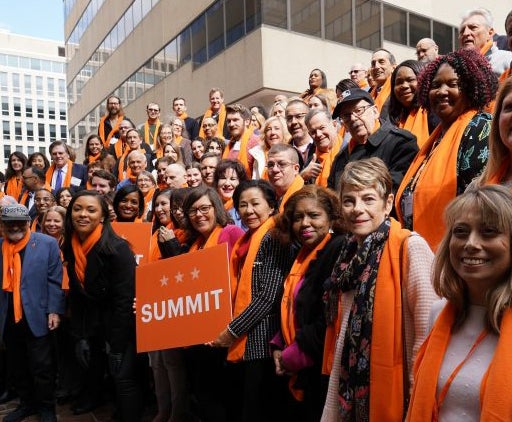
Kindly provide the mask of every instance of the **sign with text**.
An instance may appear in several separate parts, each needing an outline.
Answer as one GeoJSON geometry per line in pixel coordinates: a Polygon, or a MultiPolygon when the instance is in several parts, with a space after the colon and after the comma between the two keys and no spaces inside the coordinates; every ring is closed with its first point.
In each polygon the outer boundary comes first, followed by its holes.
{"type": "Polygon", "coordinates": [[[141,223],[129,222],[113,222],[112,226],[116,234],[129,242],[135,255],[136,261],[138,265],[148,263],[150,246],[152,223],[148,222],[141,223]]]}
{"type": "Polygon", "coordinates": [[[143,352],[205,343],[214,339],[227,325],[232,318],[228,251],[226,243],[216,246],[139,266],[136,270],[136,288],[137,308],[136,313],[137,327],[137,352],[143,352]]]}

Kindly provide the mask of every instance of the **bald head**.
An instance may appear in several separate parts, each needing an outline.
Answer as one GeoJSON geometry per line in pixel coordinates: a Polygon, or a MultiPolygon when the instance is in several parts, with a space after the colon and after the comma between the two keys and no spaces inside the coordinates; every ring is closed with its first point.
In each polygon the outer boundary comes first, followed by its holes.
{"type": "Polygon", "coordinates": [[[367,78],[367,66],[366,66],[361,63],[354,63],[351,67],[349,73],[350,79],[359,84],[362,81],[367,78]]]}
{"type": "Polygon", "coordinates": [[[439,49],[437,45],[433,39],[429,38],[424,38],[419,40],[416,46],[416,53],[418,61],[425,62],[431,62],[437,58],[439,49]]]}
{"type": "Polygon", "coordinates": [[[182,164],[178,163],[173,163],[168,166],[165,171],[164,178],[165,183],[167,184],[169,188],[175,189],[180,188],[186,185],[186,169],[182,164]]]}

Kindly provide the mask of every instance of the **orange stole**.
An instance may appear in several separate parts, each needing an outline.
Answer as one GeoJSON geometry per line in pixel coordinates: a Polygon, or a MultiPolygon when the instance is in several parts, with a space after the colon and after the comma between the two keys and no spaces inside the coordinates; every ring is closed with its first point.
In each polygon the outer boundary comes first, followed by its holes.
{"type": "MultiPolygon", "coordinates": [[[[215,135],[217,137],[223,138],[224,137],[223,132],[224,125],[226,117],[226,111],[225,106],[226,105],[222,104],[218,114],[219,118],[218,119],[217,131],[215,135]]],[[[203,120],[208,117],[212,117],[212,112],[211,108],[208,108],[204,114],[203,119],[203,120]]],[[[202,125],[202,120],[199,133],[199,137],[205,139],[204,131],[202,125]]]]}
{"type": "Polygon", "coordinates": [[[341,295],[338,301],[338,312],[337,317],[333,324],[327,325],[326,330],[323,353],[322,370],[322,374],[329,375],[332,370],[334,359],[334,354],[336,346],[337,337],[340,331],[341,327],[341,321],[342,317],[341,310],[341,295]]]}
{"type": "MultiPolygon", "coordinates": [[[[70,159],[67,162],[67,170],[66,175],[62,183],[61,187],[69,187],[71,186],[71,182],[72,172],[73,163],[70,159]]],[[[56,168],[55,164],[52,164],[48,169],[46,173],[46,184],[50,186],[51,186],[52,178],[53,178],[53,174],[56,170],[56,168]]]]}
{"type": "Polygon", "coordinates": [[[144,209],[142,217],[143,222],[144,221],[148,221],[146,220],[148,212],[148,208],[153,198],[156,189],[157,188],[153,187],[144,196],[144,209]]]}
{"type": "MultiPolygon", "coordinates": [[[[459,146],[464,132],[471,119],[475,116],[476,110],[472,109],[463,113],[452,124],[435,150],[419,178],[413,194],[413,228],[424,237],[433,251],[435,251],[445,231],[445,227],[441,217],[447,204],[456,196],[457,179],[456,170],[456,163],[459,146]]],[[[406,173],[398,190],[395,202],[395,208],[399,219],[403,221],[400,202],[404,190],[416,173],[430,152],[441,131],[441,124],[433,132],[418,153],[406,173]]]]}
{"type": "Polygon", "coordinates": [[[191,246],[188,252],[193,252],[202,249],[218,245],[219,237],[222,231],[223,227],[219,226],[216,226],[206,241],[200,235],[191,246]]]}
{"type": "MultiPolygon", "coordinates": [[[[281,330],[286,346],[288,346],[294,342],[296,334],[294,313],[295,311],[295,291],[298,284],[303,278],[312,260],[316,259],[318,251],[322,250],[331,238],[329,232],[320,243],[312,250],[303,246],[300,251],[290,270],[289,274],[284,281],[284,287],[283,296],[281,302],[281,330]]],[[[303,391],[293,387],[298,376],[295,374],[290,378],[289,387],[290,391],[295,398],[299,401],[303,401],[303,391]]]]}
{"type": "Polygon", "coordinates": [[[78,235],[75,233],[72,234],[71,243],[72,248],[75,259],[75,263],[74,267],[77,278],[81,285],[83,286],[85,277],[85,273],[87,264],[87,256],[90,251],[96,244],[100,240],[102,233],[103,225],[99,224],[89,235],[83,242],[80,241],[78,235]]]}
{"type": "Polygon", "coordinates": [[[158,118],[155,124],[154,123],[155,128],[153,132],[151,132],[150,124],[149,124],[147,120],[144,124],[144,141],[149,145],[152,147],[156,147],[156,135],[158,132],[159,128],[161,124],[159,119],[158,118]]]}
{"type": "Polygon", "coordinates": [[[379,92],[375,89],[372,90],[371,94],[379,111],[380,112],[381,112],[384,105],[384,104],[389,97],[391,92],[391,77],[388,77],[386,81],[382,86],[379,92]]]}
{"type": "Polygon", "coordinates": [[[279,208],[279,212],[282,213],[284,210],[284,206],[286,202],[291,195],[297,191],[299,191],[304,185],[304,181],[301,176],[297,174],[294,179],[291,185],[285,193],[282,198],[279,208]]]}
{"type": "MultiPolygon", "coordinates": [[[[435,322],[431,332],[419,350],[414,367],[414,386],[409,407],[409,412],[407,420],[411,422],[432,420],[435,405],[438,376],[451,335],[451,330],[455,316],[455,310],[452,304],[448,303],[443,309],[435,322]]],[[[510,354],[512,347],[512,309],[506,308],[501,322],[499,339],[491,362],[482,379],[480,391],[480,421],[512,421],[512,383],[510,377],[506,376],[511,367],[510,354]]]]}
{"type": "MultiPolygon", "coordinates": [[[[240,315],[247,307],[251,303],[252,295],[251,289],[253,264],[261,244],[263,238],[270,229],[274,227],[275,222],[273,217],[271,217],[266,221],[255,231],[251,235],[249,248],[242,269],[236,255],[236,251],[248,233],[237,240],[233,248],[230,259],[231,263],[230,267],[231,275],[231,289],[233,308],[233,317],[240,315]]],[[[243,334],[234,341],[233,345],[229,348],[228,353],[227,360],[234,362],[242,360],[243,358],[247,338],[247,334],[243,334]]]]}
{"type": "Polygon", "coordinates": [[[108,117],[108,115],[104,115],[100,120],[99,128],[98,129],[98,133],[102,141],[105,148],[108,148],[110,144],[110,141],[113,136],[119,129],[119,127],[124,118],[124,115],[118,115],[118,117],[115,125],[113,126],[111,131],[107,137],[105,137],[105,122],[108,117]]]}
{"type": "MultiPolygon", "coordinates": [[[[155,230],[150,240],[150,248],[148,260],[149,262],[153,262],[158,260],[161,259],[161,255],[160,250],[158,246],[158,237],[159,231],[155,230]]],[[[165,226],[168,229],[174,229],[173,224],[174,223],[170,222],[165,226]]]]}
{"type": "MultiPolygon", "coordinates": [[[[237,160],[241,162],[245,169],[247,174],[248,178],[251,178],[251,171],[248,160],[248,151],[247,153],[248,146],[248,142],[250,137],[253,133],[253,128],[246,128],[240,139],[240,149],[236,158],[237,160]]],[[[228,159],[231,152],[235,143],[228,142],[222,156],[223,159],[228,159]]]]}
{"type": "Polygon", "coordinates": [[[398,127],[409,131],[415,135],[417,139],[417,144],[420,149],[429,137],[428,116],[427,110],[422,107],[418,107],[420,108],[412,110],[404,121],[399,121],[398,127]]]}
{"type": "Polygon", "coordinates": [[[22,180],[17,178],[15,177],[17,176],[13,176],[7,180],[5,194],[12,197],[17,200],[19,199],[22,191],[23,185],[22,180]]]}
{"type": "Polygon", "coordinates": [[[509,68],[502,73],[499,78],[499,82],[500,84],[504,82],[507,78],[512,76],[512,68],[509,68]]]}
{"type": "Polygon", "coordinates": [[[316,154],[318,161],[322,166],[322,170],[316,180],[315,184],[325,187],[327,187],[327,181],[331,171],[332,164],[336,155],[337,155],[340,149],[342,144],[343,138],[338,136],[332,147],[329,151],[325,152],[316,152],[316,154]]]}

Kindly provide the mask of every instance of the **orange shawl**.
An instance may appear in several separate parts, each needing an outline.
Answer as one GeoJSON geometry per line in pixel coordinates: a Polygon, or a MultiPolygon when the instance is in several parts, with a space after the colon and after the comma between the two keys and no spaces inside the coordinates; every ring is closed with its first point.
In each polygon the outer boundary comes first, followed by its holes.
{"type": "MultiPolygon", "coordinates": [[[[420,175],[413,193],[413,229],[423,236],[433,251],[435,251],[445,231],[445,227],[441,217],[447,205],[456,195],[457,180],[456,169],[456,164],[459,147],[463,134],[470,121],[476,114],[476,110],[472,109],[462,113],[446,132],[443,138],[436,148],[420,175]]],[[[404,177],[396,195],[395,208],[399,218],[403,223],[403,218],[401,210],[401,198],[404,190],[429,154],[434,143],[441,133],[441,125],[438,125],[416,156],[404,177]]]]}
{"type": "Polygon", "coordinates": [[[103,224],[99,224],[90,234],[84,242],[80,242],[78,235],[75,233],[72,234],[71,244],[74,256],[75,256],[75,263],[74,267],[76,275],[79,281],[83,286],[85,278],[85,273],[87,262],[87,256],[90,251],[96,244],[100,240],[102,233],[103,224]]]}
{"type": "Polygon", "coordinates": [[[161,124],[159,119],[157,119],[155,124],[154,125],[150,125],[147,120],[144,124],[144,136],[143,140],[149,145],[153,148],[157,145],[155,138],[161,124]],[[151,131],[151,127],[149,126],[155,126],[155,128],[153,132],[151,131]]]}
{"type": "MultiPolygon", "coordinates": [[[[130,168],[127,163],[128,158],[127,158],[130,153],[135,150],[126,149],[128,150],[125,150],[121,157],[119,158],[118,173],[117,177],[119,182],[120,182],[125,179],[129,178],[132,182],[136,182],[133,176],[130,168]],[[126,170],[125,168],[126,165],[126,170]]],[[[144,149],[142,148],[138,148],[140,152],[145,155],[146,153],[144,149]]]]}
{"type": "Polygon", "coordinates": [[[107,137],[105,137],[105,122],[109,116],[108,115],[104,115],[100,120],[98,131],[99,136],[103,142],[104,147],[107,148],[109,147],[111,138],[113,137],[113,135],[119,131],[119,127],[124,118],[124,115],[119,114],[116,121],[115,125],[112,128],[111,132],[109,133],[107,137]]]}
{"type": "MultiPolygon", "coordinates": [[[[290,270],[289,274],[284,282],[284,289],[281,304],[281,332],[287,347],[294,342],[296,334],[295,319],[295,306],[294,302],[295,298],[295,292],[298,284],[303,278],[312,260],[316,259],[318,251],[322,250],[332,237],[328,233],[321,242],[313,249],[302,247],[290,270]]],[[[303,391],[293,387],[296,381],[297,375],[295,374],[290,378],[289,387],[290,391],[295,398],[299,401],[303,401],[303,391]]]]}
{"type": "Polygon", "coordinates": [[[94,155],[91,154],[87,155],[87,163],[89,164],[93,162],[95,162],[100,159],[101,155],[101,152],[98,153],[94,155]]]}
{"type": "Polygon", "coordinates": [[[322,165],[322,169],[320,173],[316,179],[316,184],[327,188],[327,181],[331,171],[332,164],[336,155],[337,155],[340,149],[342,144],[343,138],[338,135],[336,140],[333,144],[330,150],[326,152],[321,152],[317,151],[316,154],[318,162],[322,165]]]}
{"type": "Polygon", "coordinates": [[[379,112],[382,112],[382,109],[385,103],[389,97],[391,92],[391,77],[388,77],[386,81],[382,86],[380,90],[378,93],[376,88],[371,91],[371,94],[374,99],[375,103],[379,112]]]}
{"type": "Polygon", "coordinates": [[[232,153],[235,142],[228,142],[222,156],[223,159],[231,158],[240,161],[244,167],[246,171],[248,178],[252,178],[251,169],[249,165],[248,156],[248,147],[249,139],[253,133],[253,128],[246,128],[240,139],[240,149],[237,156],[235,158],[233,153],[232,153]]]}
{"type": "MultiPolygon", "coordinates": [[[[233,308],[233,317],[240,315],[249,305],[252,299],[252,292],[251,290],[253,265],[261,245],[262,240],[269,230],[274,227],[275,221],[273,217],[269,217],[258,229],[251,233],[247,233],[239,239],[238,239],[233,248],[230,259],[231,263],[230,267],[231,275],[231,292],[233,308]],[[245,240],[248,234],[250,237],[250,243],[247,255],[241,268],[236,252],[240,245],[245,240]]],[[[244,354],[247,337],[246,333],[236,339],[228,351],[227,360],[234,362],[242,360],[244,354]]]]}
{"type": "Polygon", "coordinates": [[[507,78],[512,76],[512,68],[509,68],[502,73],[499,78],[499,82],[500,84],[504,82],[507,78]]]}
{"type": "MultiPolygon", "coordinates": [[[[155,231],[152,235],[150,242],[150,249],[148,261],[151,262],[157,261],[157,260],[161,259],[161,255],[160,250],[158,246],[158,236],[159,232],[160,231],[156,230],[155,231]]],[[[173,224],[172,222],[169,222],[165,227],[169,229],[174,229],[173,224]]]]}
{"type": "MultiPolygon", "coordinates": [[[[24,205],[28,207],[28,206],[27,202],[30,191],[26,190],[22,192],[22,194],[20,199],[19,199],[18,203],[24,205]]],[[[45,189],[49,191],[51,191],[51,186],[47,183],[45,183],[43,187],[45,189]]]]}
{"type": "Polygon", "coordinates": [[[279,213],[282,213],[284,210],[284,206],[287,201],[291,195],[297,191],[299,191],[304,185],[304,181],[300,175],[301,174],[297,174],[294,179],[292,183],[285,193],[282,197],[281,202],[279,206],[279,213]]]}
{"type": "MultiPolygon", "coordinates": [[[[401,268],[408,269],[407,243],[405,243],[411,232],[402,228],[396,220],[391,219],[391,226],[388,240],[384,247],[379,265],[375,289],[374,315],[372,335],[370,370],[370,421],[401,421],[404,413],[403,405],[404,401],[403,392],[404,367],[403,358],[402,319],[402,291],[401,268]],[[399,254],[403,243],[403,261],[399,254]]],[[[329,364],[325,360],[333,351],[324,349],[324,368],[329,364]]],[[[341,325],[341,306],[338,311],[340,316],[335,324],[341,325]]],[[[339,328],[334,334],[334,344],[339,333],[339,328]]],[[[326,336],[326,346],[331,344],[326,336]]]]}
{"type": "Polygon", "coordinates": [[[21,280],[22,268],[21,258],[19,252],[25,248],[30,239],[30,231],[27,230],[23,238],[18,243],[12,243],[5,237],[2,245],[3,267],[3,290],[13,293],[14,318],[16,323],[20,321],[22,317],[21,280]]]}
{"type": "MultiPolygon", "coordinates": [[[[439,373],[450,338],[455,315],[455,308],[449,302],[443,309],[435,322],[431,332],[419,350],[414,367],[414,386],[409,408],[407,421],[431,421],[436,400],[436,393],[439,373]]],[[[512,421],[512,382],[508,374],[511,368],[510,353],[512,349],[512,311],[509,307],[504,313],[501,324],[499,339],[491,362],[482,379],[480,391],[480,406],[481,412],[480,421],[512,421]]]]}
{"type": "Polygon", "coordinates": [[[7,180],[5,194],[12,197],[17,200],[19,199],[21,194],[23,185],[22,180],[17,178],[16,176],[13,176],[7,180]]]}
{"type": "Polygon", "coordinates": [[[198,237],[190,247],[189,252],[193,252],[202,249],[212,247],[218,245],[219,237],[224,227],[217,225],[209,236],[206,240],[201,236],[198,237]]]}
{"type": "MultiPolygon", "coordinates": [[[[226,109],[224,104],[222,104],[218,114],[218,120],[217,131],[215,135],[214,136],[224,139],[223,130],[226,117],[226,109]]],[[[208,117],[212,117],[212,112],[211,108],[208,108],[204,114],[203,119],[203,120],[208,117]]],[[[198,137],[205,139],[205,136],[203,128],[201,123],[199,134],[198,137]]]]}
{"type": "Polygon", "coordinates": [[[123,155],[126,148],[127,144],[120,139],[114,144],[114,149],[115,157],[116,159],[121,157],[123,155]]]}
{"type": "Polygon", "coordinates": [[[34,232],[39,232],[40,230],[39,216],[36,216],[31,223],[30,230],[30,231],[36,233],[34,232]],[[38,229],[39,227],[39,231],[38,229]]]}
{"type": "Polygon", "coordinates": [[[417,139],[417,144],[420,149],[429,137],[428,116],[427,110],[422,107],[418,108],[410,111],[405,121],[399,121],[398,127],[409,131],[415,135],[417,139]]]}
{"type": "Polygon", "coordinates": [[[142,216],[142,220],[147,222],[148,208],[153,198],[156,188],[154,187],[152,187],[144,197],[144,210],[142,216]]]}
{"type": "MultiPolygon", "coordinates": [[[[73,163],[70,159],[67,162],[67,169],[66,176],[63,181],[61,187],[69,187],[71,186],[71,182],[72,172],[73,163]]],[[[46,173],[46,182],[50,187],[52,181],[53,175],[56,170],[56,168],[55,164],[52,164],[48,169],[46,173]]]]}

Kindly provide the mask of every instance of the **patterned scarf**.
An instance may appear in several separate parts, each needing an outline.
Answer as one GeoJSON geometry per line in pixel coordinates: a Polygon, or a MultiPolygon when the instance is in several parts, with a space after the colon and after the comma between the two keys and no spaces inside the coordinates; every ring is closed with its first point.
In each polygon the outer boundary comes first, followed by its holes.
{"type": "MultiPolygon", "coordinates": [[[[354,237],[342,247],[341,252],[331,277],[331,283],[335,286],[333,290],[344,292],[355,290],[355,295],[349,316],[341,359],[341,366],[339,390],[340,412],[343,420],[369,421],[370,400],[369,396],[370,372],[370,352],[371,348],[375,287],[380,260],[384,246],[389,236],[390,221],[388,217],[376,230],[365,238],[360,246],[354,237]]],[[[336,300],[336,310],[334,315],[337,315],[337,306],[338,300],[336,300]]]]}

